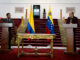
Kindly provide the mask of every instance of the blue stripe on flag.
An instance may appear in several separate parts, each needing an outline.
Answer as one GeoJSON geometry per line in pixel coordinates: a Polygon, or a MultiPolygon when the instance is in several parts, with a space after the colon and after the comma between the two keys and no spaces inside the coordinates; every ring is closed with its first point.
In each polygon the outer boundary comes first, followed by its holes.
{"type": "Polygon", "coordinates": [[[55,34],[54,29],[54,27],[49,17],[48,16],[47,24],[46,24],[51,34],[55,34]]]}
{"type": "Polygon", "coordinates": [[[29,23],[28,21],[28,24],[27,29],[29,33],[34,34],[34,32],[32,28],[29,23]]]}

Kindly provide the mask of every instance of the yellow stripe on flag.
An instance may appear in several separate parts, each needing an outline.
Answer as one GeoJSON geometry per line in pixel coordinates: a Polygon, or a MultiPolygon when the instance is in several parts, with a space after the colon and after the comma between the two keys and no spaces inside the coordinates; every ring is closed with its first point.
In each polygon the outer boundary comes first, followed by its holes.
{"type": "Polygon", "coordinates": [[[52,17],[51,8],[49,8],[49,10],[48,15],[53,25],[54,25],[53,18],[52,17]]]}
{"type": "Polygon", "coordinates": [[[33,15],[32,4],[31,7],[29,19],[29,22],[34,32],[35,32],[34,21],[33,15]]]}

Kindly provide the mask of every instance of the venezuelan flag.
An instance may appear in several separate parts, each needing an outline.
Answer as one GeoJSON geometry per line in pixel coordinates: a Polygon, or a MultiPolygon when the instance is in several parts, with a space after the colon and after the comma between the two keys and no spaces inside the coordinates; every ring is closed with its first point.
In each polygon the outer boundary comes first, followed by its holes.
{"type": "MultiPolygon", "coordinates": [[[[55,34],[54,29],[54,23],[52,18],[51,9],[52,8],[49,8],[48,17],[46,25],[46,31],[45,29],[46,34],[55,34]]],[[[50,41],[50,39],[46,39],[48,40],[49,43],[50,41]]]]}
{"type": "Polygon", "coordinates": [[[46,25],[46,33],[49,34],[55,34],[54,29],[54,23],[52,18],[51,9],[52,8],[49,8],[48,17],[46,25]]]}
{"type": "Polygon", "coordinates": [[[30,14],[27,27],[27,33],[29,33],[34,34],[35,32],[34,21],[33,15],[32,6],[31,7],[30,14]]]}

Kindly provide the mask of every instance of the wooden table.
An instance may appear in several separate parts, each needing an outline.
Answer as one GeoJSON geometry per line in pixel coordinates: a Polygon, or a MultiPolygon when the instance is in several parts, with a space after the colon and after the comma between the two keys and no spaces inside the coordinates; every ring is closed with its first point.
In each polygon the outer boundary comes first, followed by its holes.
{"type": "Polygon", "coordinates": [[[52,59],[53,57],[53,39],[55,38],[55,34],[30,34],[22,33],[18,33],[17,36],[18,48],[18,58],[21,54],[25,54],[29,55],[27,54],[32,55],[50,55],[52,59]],[[50,39],[51,40],[50,43],[50,53],[37,53],[38,50],[36,46],[35,50],[35,53],[25,53],[23,50],[23,45],[24,47],[23,42],[23,40],[21,40],[25,38],[36,39],[50,39]],[[22,44],[22,50],[20,54],[20,51],[20,41],[22,44]]]}

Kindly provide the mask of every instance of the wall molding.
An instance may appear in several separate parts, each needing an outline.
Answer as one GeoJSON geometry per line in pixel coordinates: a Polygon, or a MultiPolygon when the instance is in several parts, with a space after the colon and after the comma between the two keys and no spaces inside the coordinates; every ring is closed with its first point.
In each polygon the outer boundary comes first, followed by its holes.
{"type": "Polygon", "coordinates": [[[80,3],[1,3],[0,1],[0,4],[80,4],[80,3]]]}

